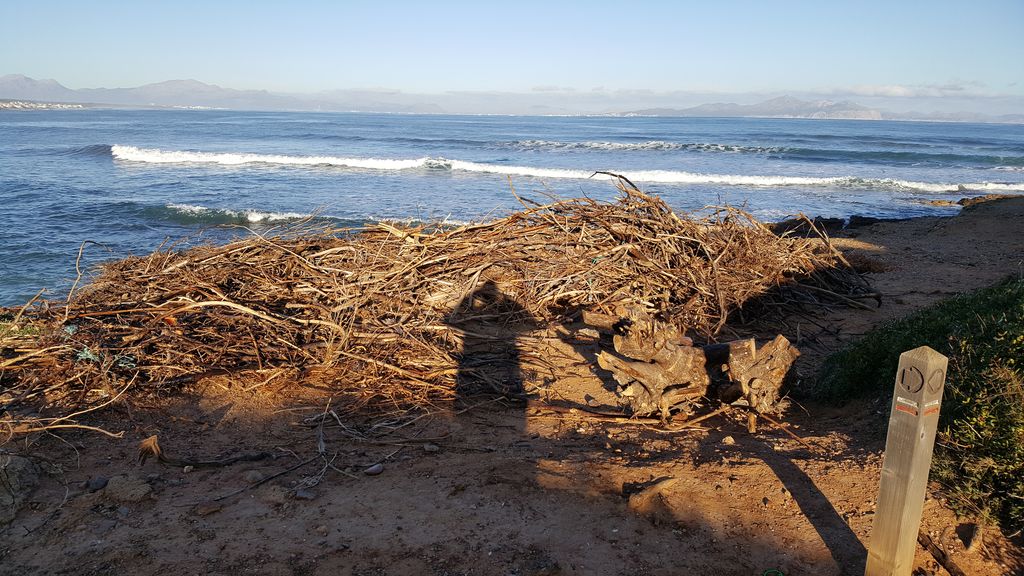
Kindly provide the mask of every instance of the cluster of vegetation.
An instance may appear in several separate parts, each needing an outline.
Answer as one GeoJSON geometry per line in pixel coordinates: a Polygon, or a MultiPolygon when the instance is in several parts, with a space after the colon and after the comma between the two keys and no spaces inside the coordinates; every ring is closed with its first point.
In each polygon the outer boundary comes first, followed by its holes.
{"type": "Polygon", "coordinates": [[[949,357],[949,366],[931,478],[943,485],[952,505],[960,511],[993,521],[1012,531],[1024,528],[1024,279],[1014,277],[988,289],[961,295],[874,330],[848,348],[828,358],[814,395],[837,403],[891,391],[899,353],[925,344],[949,357]]]}

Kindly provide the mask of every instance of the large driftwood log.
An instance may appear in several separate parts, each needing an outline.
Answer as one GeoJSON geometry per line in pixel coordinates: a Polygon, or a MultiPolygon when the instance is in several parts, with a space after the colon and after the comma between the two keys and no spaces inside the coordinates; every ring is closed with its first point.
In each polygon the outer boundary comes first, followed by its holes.
{"type": "Polygon", "coordinates": [[[598,356],[598,365],[611,372],[619,386],[618,392],[624,403],[637,415],[658,413],[666,419],[671,409],[685,403],[692,402],[704,396],[711,381],[705,367],[706,359],[702,350],[692,346],[692,340],[674,327],[657,323],[641,308],[629,308],[621,322],[616,324],[620,332],[613,337],[614,352],[602,351],[598,356]]]}
{"type": "Polygon", "coordinates": [[[618,316],[602,315],[585,315],[584,319],[600,329],[614,332],[613,341],[614,352],[604,350],[598,356],[598,366],[610,372],[619,385],[618,392],[622,402],[636,415],[659,414],[666,419],[670,411],[707,397],[712,381],[719,383],[709,394],[725,403],[743,403],[759,413],[778,411],[779,390],[788,371],[799,352],[781,335],[758,348],[753,338],[699,348],[676,327],[655,321],[641,308],[620,309],[618,316]]]}
{"type": "Polygon", "coordinates": [[[719,390],[718,395],[723,402],[730,403],[742,400],[758,413],[769,413],[776,412],[779,398],[779,390],[792,364],[801,353],[784,336],[778,335],[775,339],[758,348],[753,339],[730,342],[728,360],[720,369],[728,376],[729,382],[719,390]]]}

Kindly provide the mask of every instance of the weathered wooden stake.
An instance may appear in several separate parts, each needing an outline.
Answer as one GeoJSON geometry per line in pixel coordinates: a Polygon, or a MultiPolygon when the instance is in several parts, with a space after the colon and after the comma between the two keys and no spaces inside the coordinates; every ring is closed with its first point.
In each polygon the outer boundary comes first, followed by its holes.
{"type": "Polygon", "coordinates": [[[900,355],[893,398],[876,512],[868,555],[865,576],[909,576],[912,570],[925,493],[930,467],[947,367],[947,358],[925,345],[900,355]]]}

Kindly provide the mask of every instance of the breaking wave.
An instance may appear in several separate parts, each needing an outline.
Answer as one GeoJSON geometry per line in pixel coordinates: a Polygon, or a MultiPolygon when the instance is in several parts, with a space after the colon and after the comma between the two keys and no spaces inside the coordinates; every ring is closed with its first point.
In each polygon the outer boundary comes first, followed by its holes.
{"type": "Polygon", "coordinates": [[[753,147],[724,144],[702,143],[679,143],[655,140],[640,142],[627,143],[603,141],[566,142],[539,140],[523,140],[507,143],[507,147],[522,150],[596,150],[619,151],[677,151],[682,150],[701,151],[766,153],[781,151],[784,148],[766,147],[753,147]]]}
{"type": "Polygon", "coordinates": [[[899,150],[857,150],[830,148],[779,146],[752,146],[712,143],[683,143],[655,140],[628,143],[604,141],[567,142],[540,140],[521,140],[507,143],[506,147],[518,150],[581,151],[613,151],[617,152],[640,151],[670,151],[709,152],[743,154],[756,154],[789,159],[819,162],[855,162],[875,164],[886,164],[946,166],[951,165],[978,166],[1024,166],[1024,157],[975,154],[942,153],[899,150]]]}
{"type": "Polygon", "coordinates": [[[456,219],[451,216],[425,219],[416,217],[394,217],[367,215],[360,217],[343,217],[320,214],[311,214],[292,212],[279,212],[251,209],[211,208],[199,205],[179,203],[171,203],[161,206],[148,206],[142,212],[150,218],[183,224],[218,225],[232,224],[239,225],[268,225],[313,220],[319,223],[326,223],[336,228],[355,228],[378,223],[400,224],[410,226],[456,227],[471,224],[473,221],[456,219]]]}
{"type": "Polygon", "coordinates": [[[250,209],[237,210],[212,208],[196,205],[171,203],[162,207],[149,209],[150,216],[185,224],[262,224],[306,220],[314,215],[289,212],[275,212],[250,209]]]}
{"type": "MultiPolygon", "coordinates": [[[[588,179],[611,180],[611,176],[596,173],[592,170],[504,165],[440,158],[395,159],[251,154],[245,153],[214,153],[183,151],[170,151],[115,145],[110,149],[115,159],[125,161],[164,164],[213,164],[230,166],[249,165],[319,166],[393,171],[414,169],[530,177],[544,179],[588,179]]],[[[1024,183],[977,182],[973,183],[934,183],[892,179],[864,178],[849,176],[825,177],[715,174],[670,170],[616,171],[634,182],[688,185],[713,185],[759,187],[823,187],[904,191],[936,193],[982,191],[1024,191],[1024,183]]]]}
{"type": "Polygon", "coordinates": [[[243,153],[215,153],[184,151],[169,151],[131,146],[115,145],[110,148],[113,157],[120,160],[147,163],[170,164],[214,164],[231,166],[254,164],[311,166],[328,166],[388,170],[397,170],[422,167],[428,158],[408,160],[365,158],[353,158],[326,156],[308,156],[274,155],[243,153]]]}

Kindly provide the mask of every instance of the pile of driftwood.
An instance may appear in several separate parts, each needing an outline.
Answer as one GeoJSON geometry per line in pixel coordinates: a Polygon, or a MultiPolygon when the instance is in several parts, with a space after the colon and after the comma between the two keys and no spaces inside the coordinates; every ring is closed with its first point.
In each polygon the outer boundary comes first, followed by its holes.
{"type": "MultiPolygon", "coordinates": [[[[14,349],[0,341],[0,415],[14,431],[32,430],[53,422],[75,422],[65,415],[108,401],[119,394],[167,394],[208,376],[225,375],[246,389],[315,383],[331,388],[337,409],[378,418],[430,409],[463,393],[482,389],[510,393],[520,382],[475,377],[463,347],[507,343],[510,333],[523,333],[588,313],[610,315],[634,309],[634,332],[623,332],[615,344],[621,356],[648,364],[666,364],[666,387],[631,393],[647,398],[633,406],[637,412],[665,411],[679,399],[703,394],[707,384],[695,374],[706,350],[692,347],[685,334],[711,342],[734,310],[783,286],[844,297],[864,288],[859,276],[843,267],[841,255],[819,238],[779,237],[743,211],[724,207],[699,217],[675,215],[661,199],[626,188],[613,204],[580,198],[533,206],[499,220],[449,229],[378,224],[360,230],[296,232],[274,237],[254,235],[226,245],[162,251],[109,263],[64,303],[44,303],[24,312],[40,332],[14,349]],[[672,328],[657,334],[640,331],[644,321],[672,328]]],[[[755,405],[762,372],[783,371],[785,352],[749,349],[749,360],[727,362],[730,379],[755,405]]],[[[646,369],[632,363],[618,369],[620,374],[646,369]]]]}

